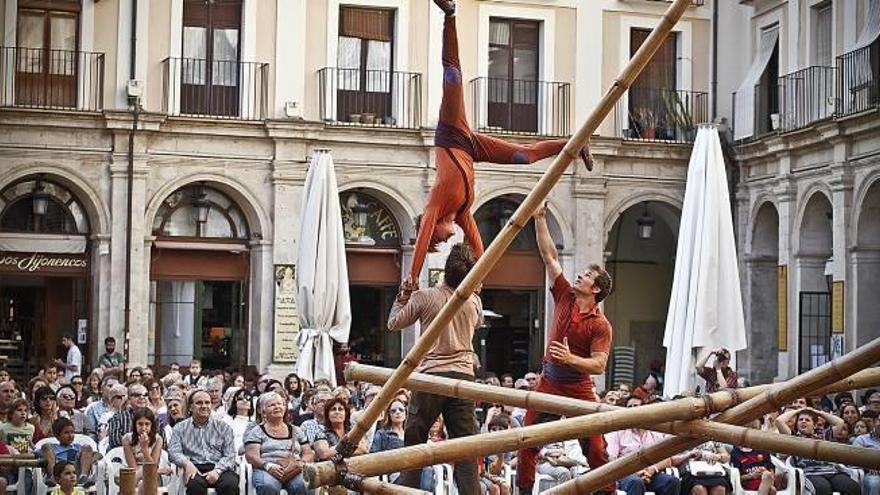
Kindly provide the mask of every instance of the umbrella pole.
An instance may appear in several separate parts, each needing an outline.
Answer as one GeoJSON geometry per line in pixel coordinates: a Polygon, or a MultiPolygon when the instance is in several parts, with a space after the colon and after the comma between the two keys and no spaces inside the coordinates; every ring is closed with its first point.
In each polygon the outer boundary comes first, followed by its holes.
{"type": "MultiPolygon", "coordinates": [[[[640,426],[645,429],[676,435],[715,441],[786,454],[868,467],[880,459],[867,460],[860,455],[854,455],[850,446],[829,442],[805,442],[801,439],[738,426],[698,419],[711,413],[725,410],[747,399],[758,395],[764,387],[751,387],[747,389],[730,390],[719,392],[700,398],[690,398],[672,402],[680,404],[682,411],[688,411],[693,420],[658,423],[640,426]]],[[[621,411],[625,408],[543,393],[514,390],[437,376],[414,373],[405,384],[407,389],[439,395],[501,403],[569,417],[595,413],[621,411]]],[[[385,368],[356,364],[347,368],[345,378],[381,384],[391,371],[385,368]]],[[[866,370],[874,372],[876,382],[880,384],[880,369],[866,370]]]]}
{"type": "Polygon", "coordinates": [[[650,61],[669,33],[690,5],[692,0],[674,0],[660,21],[594,109],[584,124],[579,128],[514,213],[509,221],[473,268],[403,360],[395,372],[358,421],[337,445],[338,461],[350,457],[354,452],[359,442],[390,402],[403,383],[425,356],[452,318],[489,272],[516,236],[527,223],[580,151],[587,146],[590,138],[639,74],[650,61]]]}
{"type": "MultiPolygon", "coordinates": [[[[771,410],[779,408],[796,398],[810,395],[817,390],[844,379],[859,370],[869,367],[880,360],[880,337],[833,361],[793,378],[786,382],[774,385],[767,391],[728,410],[714,419],[720,423],[743,424],[759,418],[771,410]]],[[[641,450],[636,454],[627,455],[595,469],[586,474],[557,486],[547,492],[555,495],[589,493],[685,450],[698,446],[702,441],[685,438],[670,438],[641,450]]]]}
{"type": "MultiPolygon", "coordinates": [[[[374,476],[390,472],[405,471],[467,458],[478,458],[489,454],[538,447],[554,442],[603,434],[610,431],[641,427],[656,421],[673,421],[691,416],[690,408],[698,410],[707,408],[710,401],[705,399],[683,399],[674,401],[581,416],[486,434],[462,437],[433,444],[423,444],[346,459],[343,464],[348,473],[357,473],[363,476],[374,476]]],[[[712,422],[703,422],[702,428],[681,425],[677,432],[691,435],[710,434],[724,442],[743,443],[759,438],[774,450],[799,456],[820,457],[842,463],[863,466],[880,466],[880,450],[857,447],[830,442],[782,435],[729,426],[715,429],[712,422]]],[[[318,464],[306,465],[303,476],[311,489],[337,481],[339,464],[326,461],[318,464]]],[[[697,445],[704,440],[695,440],[697,445]]]]}

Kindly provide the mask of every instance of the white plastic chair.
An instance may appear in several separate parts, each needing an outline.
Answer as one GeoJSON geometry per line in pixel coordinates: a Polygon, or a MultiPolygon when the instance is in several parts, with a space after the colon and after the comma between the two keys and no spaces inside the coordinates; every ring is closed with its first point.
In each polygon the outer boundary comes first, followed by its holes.
{"type": "MultiPolygon", "coordinates": [[[[93,467],[94,472],[85,474],[91,474],[95,480],[95,485],[85,490],[89,493],[97,493],[97,495],[104,495],[104,482],[103,484],[105,466],[103,459],[97,458],[93,467]]],[[[48,491],[42,468],[33,468],[31,471],[33,478],[33,490],[38,495],[45,495],[48,491]]],[[[98,454],[97,445],[91,437],[81,434],[76,434],[74,438],[74,443],[90,447],[94,453],[98,454]]],[[[34,451],[39,453],[43,445],[50,444],[50,445],[59,443],[56,437],[49,437],[40,440],[35,444],[34,451]]],[[[21,479],[18,484],[21,484],[21,479]]]]}
{"type": "MultiPolygon", "coordinates": [[[[788,457],[784,466],[795,473],[799,490],[794,492],[795,494],[808,493],[815,493],[814,488],[807,478],[802,469],[794,466],[792,457],[788,457]]],[[[847,473],[852,479],[858,483],[860,482],[863,472],[860,470],[847,467],[839,464],[834,464],[847,473]]],[[[833,495],[840,495],[840,493],[835,491],[833,495]]]]}
{"type": "MultiPolygon", "coordinates": [[[[777,495],[799,495],[804,492],[798,484],[798,477],[795,470],[775,457],[770,457],[777,471],[785,474],[786,484],[786,488],[782,490],[777,490],[777,495]]],[[[754,495],[759,492],[747,490],[742,488],[741,478],[738,469],[729,466],[730,479],[733,490],[733,495],[754,495]]]]}
{"type": "MultiPolygon", "coordinates": [[[[116,447],[108,452],[104,458],[106,475],[104,481],[107,485],[106,495],[117,495],[119,492],[118,478],[120,471],[123,467],[128,467],[125,457],[123,447],[116,447]]],[[[177,479],[175,473],[172,473],[170,482],[163,486],[159,486],[159,493],[174,493],[176,487],[177,479]]],[[[170,466],[170,463],[167,452],[163,450],[160,457],[159,466],[164,467],[170,466]]]]}

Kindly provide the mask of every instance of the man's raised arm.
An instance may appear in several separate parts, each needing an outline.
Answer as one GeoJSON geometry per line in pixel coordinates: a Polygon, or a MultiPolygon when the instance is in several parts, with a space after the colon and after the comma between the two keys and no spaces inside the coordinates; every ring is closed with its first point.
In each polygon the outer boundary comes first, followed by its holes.
{"type": "Polygon", "coordinates": [[[548,228],[546,217],[546,212],[547,206],[546,202],[542,207],[537,210],[534,216],[537,242],[540,254],[544,263],[548,279],[552,282],[562,273],[562,268],[559,262],[557,249],[548,228]]]}

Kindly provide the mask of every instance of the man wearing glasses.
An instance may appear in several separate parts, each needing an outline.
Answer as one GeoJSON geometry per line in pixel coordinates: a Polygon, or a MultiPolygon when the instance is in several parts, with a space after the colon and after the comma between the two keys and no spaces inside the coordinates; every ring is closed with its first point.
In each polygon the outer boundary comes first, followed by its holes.
{"type": "Polygon", "coordinates": [[[108,412],[112,410],[112,389],[119,383],[117,379],[111,376],[105,376],[102,380],[101,384],[102,396],[102,400],[91,403],[86,409],[85,412],[90,422],[97,428],[101,423],[103,416],[108,412]]]}
{"type": "MultiPolygon", "coordinates": [[[[125,434],[131,432],[135,408],[148,407],[147,389],[142,385],[137,383],[128,387],[128,403],[112,417],[108,423],[108,440],[109,438],[108,450],[122,445],[122,439],[125,434]]],[[[112,398],[117,402],[121,397],[124,402],[124,398],[118,394],[112,398]]]]}

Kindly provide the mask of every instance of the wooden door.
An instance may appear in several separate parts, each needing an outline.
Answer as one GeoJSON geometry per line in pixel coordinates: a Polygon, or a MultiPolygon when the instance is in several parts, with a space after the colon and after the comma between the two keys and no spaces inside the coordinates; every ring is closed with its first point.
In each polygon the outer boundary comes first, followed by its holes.
{"type": "Polygon", "coordinates": [[[532,21],[494,18],[490,22],[489,65],[487,85],[488,107],[488,126],[521,132],[538,132],[539,56],[539,43],[540,23],[532,21]]]}
{"type": "Polygon", "coordinates": [[[235,117],[239,114],[240,78],[240,52],[241,0],[186,0],[184,5],[183,56],[180,62],[181,86],[181,113],[235,117]]]}
{"type": "Polygon", "coordinates": [[[45,107],[75,107],[77,102],[78,38],[79,2],[54,2],[22,1],[19,5],[17,23],[17,47],[15,51],[16,68],[15,85],[15,100],[17,105],[45,107]]]}

